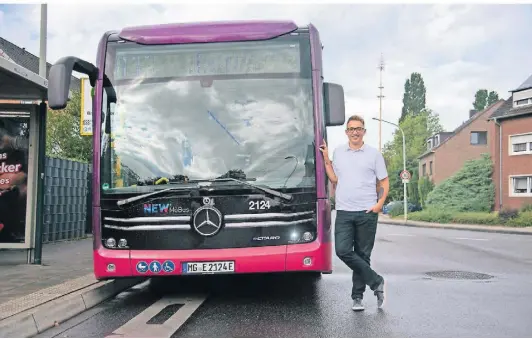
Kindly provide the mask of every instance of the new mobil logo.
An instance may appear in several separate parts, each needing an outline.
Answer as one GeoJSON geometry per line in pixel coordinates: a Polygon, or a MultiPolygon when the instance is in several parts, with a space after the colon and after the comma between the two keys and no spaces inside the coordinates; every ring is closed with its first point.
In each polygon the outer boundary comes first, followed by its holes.
{"type": "Polygon", "coordinates": [[[190,209],[188,208],[183,207],[179,206],[173,206],[172,204],[168,203],[160,203],[156,204],[143,204],[143,211],[145,215],[162,214],[185,214],[190,212],[190,209]]]}
{"type": "Polygon", "coordinates": [[[144,213],[147,214],[157,214],[159,213],[164,214],[168,214],[169,212],[170,204],[144,204],[144,213]]]}
{"type": "Polygon", "coordinates": [[[169,260],[162,262],[155,260],[149,262],[145,261],[139,261],[136,266],[137,272],[143,274],[149,272],[155,274],[161,273],[161,271],[165,273],[171,273],[175,271],[175,265],[173,261],[169,260]]]}

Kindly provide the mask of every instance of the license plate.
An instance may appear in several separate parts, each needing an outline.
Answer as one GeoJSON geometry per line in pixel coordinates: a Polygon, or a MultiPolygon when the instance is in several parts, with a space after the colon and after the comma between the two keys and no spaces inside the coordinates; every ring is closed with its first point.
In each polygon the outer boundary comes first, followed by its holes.
{"type": "Polygon", "coordinates": [[[183,274],[209,274],[220,273],[233,272],[235,271],[234,266],[234,261],[221,261],[219,262],[190,262],[182,263],[182,270],[183,274]]]}

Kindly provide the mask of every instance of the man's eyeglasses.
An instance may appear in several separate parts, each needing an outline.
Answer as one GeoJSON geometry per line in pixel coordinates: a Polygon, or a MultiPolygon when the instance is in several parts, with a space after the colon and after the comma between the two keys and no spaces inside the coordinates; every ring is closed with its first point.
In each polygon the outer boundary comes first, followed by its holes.
{"type": "Polygon", "coordinates": [[[352,126],[351,128],[347,128],[346,131],[350,133],[356,132],[359,133],[365,131],[365,129],[361,127],[353,128],[352,126]]]}

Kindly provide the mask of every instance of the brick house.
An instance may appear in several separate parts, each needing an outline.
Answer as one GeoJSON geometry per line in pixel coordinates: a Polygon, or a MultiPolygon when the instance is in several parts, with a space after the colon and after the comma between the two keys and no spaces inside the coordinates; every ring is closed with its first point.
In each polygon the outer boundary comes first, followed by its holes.
{"type": "Polygon", "coordinates": [[[495,210],[508,209],[519,209],[525,204],[532,204],[532,75],[520,86],[511,92],[512,94],[488,119],[491,124],[492,144],[492,149],[494,164],[494,172],[493,179],[496,187],[495,210]]]}
{"type": "Polygon", "coordinates": [[[462,168],[466,161],[480,158],[482,153],[489,153],[493,157],[493,150],[491,146],[491,140],[493,140],[492,122],[488,121],[489,117],[502,106],[506,101],[500,100],[483,110],[479,112],[471,110],[466,121],[452,132],[444,132],[436,134],[427,139],[427,151],[418,157],[419,163],[419,177],[427,175],[436,186],[451,176],[462,168]]]}
{"type": "MultiPolygon", "coordinates": [[[[31,53],[7,40],[1,37],[0,38],[0,57],[17,64],[23,67],[36,74],[39,74],[39,58],[31,53]]],[[[73,91],[79,91],[81,88],[81,80],[73,76],[71,77],[70,90],[73,91]]],[[[0,100],[0,103],[21,103],[21,100],[0,100]]],[[[53,64],[47,63],[47,67],[46,78],[48,79],[50,69],[53,64]]]]}

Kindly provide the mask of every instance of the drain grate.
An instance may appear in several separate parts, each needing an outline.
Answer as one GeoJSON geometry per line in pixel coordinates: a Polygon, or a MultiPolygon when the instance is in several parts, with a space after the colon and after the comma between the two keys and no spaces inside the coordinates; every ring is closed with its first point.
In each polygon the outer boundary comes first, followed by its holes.
{"type": "Polygon", "coordinates": [[[483,280],[495,278],[493,276],[486,274],[474,272],[462,271],[435,271],[433,272],[427,272],[426,275],[436,278],[452,279],[461,280],[483,280]]]}

